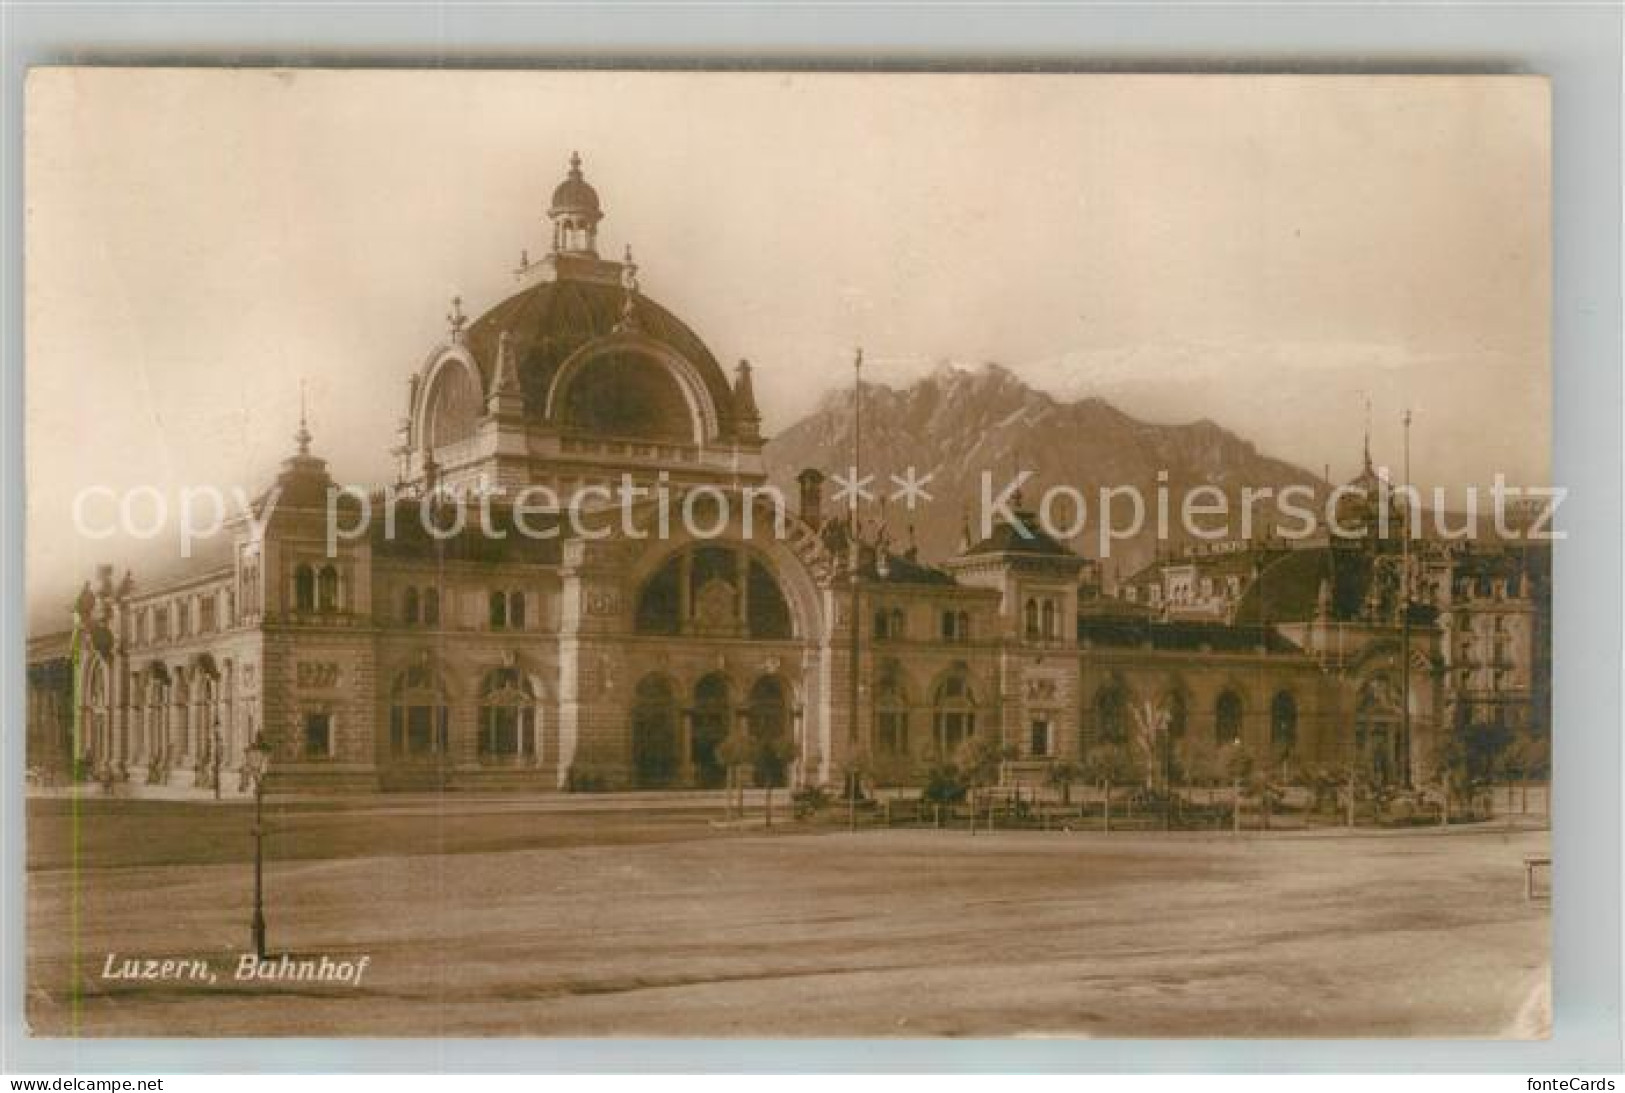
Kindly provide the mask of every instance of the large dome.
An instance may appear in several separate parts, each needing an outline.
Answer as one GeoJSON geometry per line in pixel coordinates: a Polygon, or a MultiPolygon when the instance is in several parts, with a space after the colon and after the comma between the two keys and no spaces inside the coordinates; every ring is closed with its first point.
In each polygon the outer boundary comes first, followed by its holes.
{"type": "MultiPolygon", "coordinates": [[[[562,364],[591,342],[616,336],[623,320],[628,291],[618,285],[592,280],[561,279],[539,282],[493,307],[470,326],[464,340],[482,372],[488,390],[493,384],[502,334],[507,332],[527,417],[540,421],[546,417],[548,395],[562,364]]],[[[719,435],[730,436],[734,430],[732,395],[723,371],[707,347],[688,326],[656,302],[639,293],[634,304],[638,336],[663,345],[690,365],[703,383],[715,408],[719,435]]],[[[609,360],[588,362],[587,371],[604,371],[615,367],[609,360]]]]}

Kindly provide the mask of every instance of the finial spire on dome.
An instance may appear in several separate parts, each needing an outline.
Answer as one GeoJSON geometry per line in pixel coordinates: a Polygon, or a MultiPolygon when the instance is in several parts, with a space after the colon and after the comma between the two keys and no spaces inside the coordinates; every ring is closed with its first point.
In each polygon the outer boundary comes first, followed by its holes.
{"type": "Polygon", "coordinates": [[[1370,445],[1371,421],[1371,401],[1368,394],[1365,401],[1365,422],[1363,460],[1363,467],[1366,474],[1372,473],[1373,468],[1370,445]]]}
{"type": "Polygon", "coordinates": [[[300,380],[300,421],[298,431],[295,435],[299,455],[307,457],[312,438],[308,425],[305,382],[300,380]]]}

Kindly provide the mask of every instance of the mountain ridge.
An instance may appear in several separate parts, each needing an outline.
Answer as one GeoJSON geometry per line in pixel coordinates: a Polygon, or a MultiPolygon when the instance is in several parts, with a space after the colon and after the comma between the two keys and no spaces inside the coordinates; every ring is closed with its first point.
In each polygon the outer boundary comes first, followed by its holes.
{"type": "MultiPolygon", "coordinates": [[[[1068,487],[1080,491],[1090,509],[1088,525],[1070,544],[1087,557],[1101,554],[1094,506],[1102,488],[1133,486],[1140,490],[1151,518],[1158,485],[1167,487],[1176,523],[1179,499],[1198,484],[1218,487],[1234,503],[1242,487],[1309,486],[1319,498],[1326,485],[1310,471],[1259,451],[1255,444],[1207,417],[1177,424],[1139,420],[1096,395],[1067,400],[1028,384],[1002,365],[991,363],[974,368],[946,364],[905,386],[863,382],[863,471],[874,474],[877,496],[893,492],[892,475],[930,475],[933,501],[911,513],[895,502],[884,505],[892,543],[916,542],[924,559],[942,561],[960,548],[966,515],[977,515],[983,491],[982,472],[992,472],[991,496],[997,497],[1019,469],[1033,472],[1022,493],[1029,506],[1050,487],[1068,487]]],[[[849,466],[852,437],[852,391],[848,388],[828,391],[812,412],[773,438],[764,450],[773,482],[791,496],[796,473],[810,465],[832,474],[849,466]]],[[[1152,560],[1158,548],[1154,527],[1113,545],[1107,566],[1110,573],[1124,576],[1152,560]]],[[[1072,523],[1074,510],[1068,506],[1057,522],[1072,523]]],[[[1177,533],[1163,547],[1190,540],[1177,533]]]]}

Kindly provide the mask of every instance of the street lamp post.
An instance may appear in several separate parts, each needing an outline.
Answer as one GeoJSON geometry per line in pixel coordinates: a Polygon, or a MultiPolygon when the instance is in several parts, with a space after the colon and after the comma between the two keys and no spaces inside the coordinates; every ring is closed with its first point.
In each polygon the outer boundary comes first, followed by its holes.
{"type": "Polygon", "coordinates": [[[262,960],[266,958],[266,927],[263,896],[263,800],[264,780],[269,769],[270,747],[260,735],[245,751],[244,765],[248,775],[252,779],[255,805],[252,832],[254,843],[254,887],[251,926],[252,942],[256,956],[262,960]]]}
{"type": "Polygon", "coordinates": [[[216,801],[221,800],[222,794],[221,786],[222,752],[223,742],[219,724],[217,719],[213,728],[211,753],[212,761],[212,776],[213,794],[216,801]]]}
{"type": "Polygon", "coordinates": [[[1241,749],[1242,741],[1239,735],[1232,741],[1232,746],[1236,749],[1234,753],[1233,802],[1233,834],[1239,835],[1241,831],[1241,793],[1242,781],[1241,772],[1242,754],[1241,749]]]}

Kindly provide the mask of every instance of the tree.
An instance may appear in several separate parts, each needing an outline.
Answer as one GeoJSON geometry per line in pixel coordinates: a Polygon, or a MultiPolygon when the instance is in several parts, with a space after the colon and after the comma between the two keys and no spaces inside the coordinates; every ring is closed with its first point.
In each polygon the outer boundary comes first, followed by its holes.
{"type": "Polygon", "coordinates": [[[773,819],[772,803],[774,789],[780,784],[785,774],[800,756],[799,744],[788,733],[780,733],[756,738],[754,763],[765,788],[765,826],[771,827],[773,819]]]}
{"type": "Polygon", "coordinates": [[[1085,753],[1083,765],[1086,778],[1104,786],[1104,829],[1109,835],[1111,828],[1111,799],[1114,786],[1136,782],[1143,774],[1135,751],[1122,744],[1108,743],[1094,746],[1085,753]]]}
{"type": "Polygon", "coordinates": [[[1142,769],[1146,788],[1153,789],[1160,775],[1166,780],[1168,762],[1170,757],[1167,748],[1170,713],[1162,703],[1147,699],[1134,708],[1135,733],[1134,741],[1138,751],[1138,762],[1142,769]]]}
{"type": "Polygon", "coordinates": [[[1224,780],[1227,770],[1221,749],[1207,736],[1199,733],[1189,735],[1178,741],[1175,751],[1175,758],[1182,780],[1189,784],[1208,787],[1209,791],[1208,802],[1212,805],[1212,788],[1224,780]]]}
{"type": "Polygon", "coordinates": [[[848,754],[841,764],[841,769],[848,808],[849,829],[856,830],[856,807],[864,777],[870,774],[873,767],[872,759],[866,751],[859,750],[848,754]]]}
{"type": "Polygon", "coordinates": [[[1284,801],[1286,788],[1292,781],[1296,773],[1293,764],[1283,756],[1278,756],[1274,762],[1266,766],[1255,766],[1250,780],[1252,793],[1259,799],[1262,816],[1262,825],[1265,830],[1270,830],[1273,810],[1284,801]]]}
{"type": "Polygon", "coordinates": [[[1046,779],[1049,786],[1060,790],[1062,807],[1070,807],[1072,784],[1084,776],[1081,765],[1071,760],[1057,760],[1050,765],[1046,773],[1046,779]]]}
{"type": "MultiPolygon", "coordinates": [[[[1529,780],[1545,780],[1549,775],[1551,760],[1551,741],[1546,733],[1537,728],[1516,736],[1509,749],[1508,762],[1519,778],[1521,798],[1520,811],[1527,813],[1527,793],[1529,780]]],[[[1547,797],[1549,806],[1550,790],[1548,786],[1547,797]]]]}
{"type": "Polygon", "coordinates": [[[1471,802],[1479,785],[1475,773],[1468,732],[1456,732],[1444,735],[1435,743],[1432,760],[1433,772],[1432,784],[1441,802],[1441,825],[1448,825],[1452,802],[1471,802]]]}
{"type": "MultiPolygon", "coordinates": [[[[958,769],[966,784],[972,788],[982,788],[998,784],[1001,780],[1003,763],[1016,756],[1015,748],[1004,745],[1001,740],[991,735],[977,735],[969,738],[961,745],[956,756],[958,769]]],[[[975,802],[973,798],[972,803],[972,830],[974,831],[975,802]]]]}
{"type": "Polygon", "coordinates": [[[970,785],[980,787],[997,784],[1000,779],[1003,763],[1014,756],[1014,749],[1006,746],[998,739],[990,735],[977,735],[969,738],[960,746],[956,759],[960,771],[970,785]]]}
{"type": "Polygon", "coordinates": [[[1233,830],[1239,834],[1241,825],[1242,790],[1252,777],[1255,763],[1252,754],[1246,749],[1239,739],[1225,749],[1224,758],[1225,769],[1233,787],[1233,830]]]}
{"type": "Polygon", "coordinates": [[[1311,812],[1337,814],[1343,791],[1351,782],[1350,772],[1343,766],[1333,763],[1312,763],[1303,765],[1300,772],[1303,783],[1309,788],[1312,797],[1310,806],[1311,812]]]}
{"type": "Polygon", "coordinates": [[[730,817],[742,815],[744,808],[744,788],[741,771],[755,762],[758,755],[756,741],[741,727],[736,727],[717,748],[717,757],[724,764],[727,774],[727,809],[730,817]]]}

